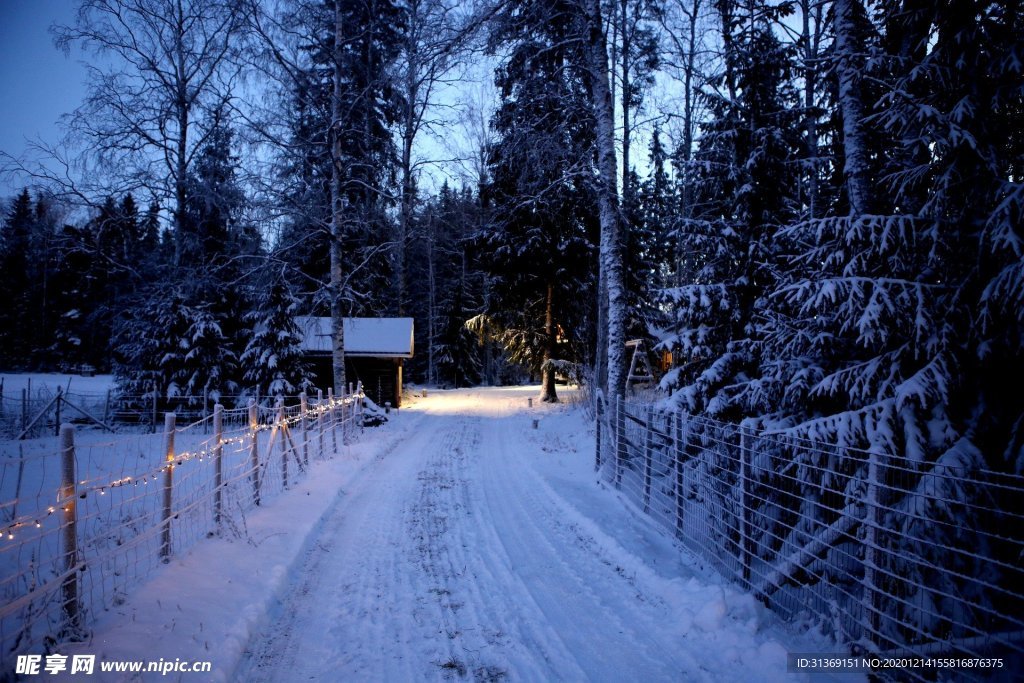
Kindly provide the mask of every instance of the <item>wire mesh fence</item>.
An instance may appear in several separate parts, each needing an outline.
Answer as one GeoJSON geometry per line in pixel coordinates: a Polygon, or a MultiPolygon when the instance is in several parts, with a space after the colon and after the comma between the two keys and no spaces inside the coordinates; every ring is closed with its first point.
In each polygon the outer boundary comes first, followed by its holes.
{"type": "MultiPolygon", "coordinates": [[[[161,415],[167,412],[175,412],[181,420],[196,421],[206,418],[208,425],[216,403],[229,408],[245,408],[251,399],[266,408],[273,406],[278,396],[262,396],[249,393],[231,394],[163,395],[156,391],[139,394],[128,394],[112,388],[106,391],[71,391],[69,381],[68,388],[40,383],[33,387],[30,381],[27,387],[4,390],[0,383],[0,437],[20,439],[41,437],[50,434],[57,436],[60,425],[66,422],[112,432],[148,431],[154,433],[162,426],[161,415]]],[[[297,405],[299,398],[299,394],[284,396],[289,403],[297,405]]]]}
{"type": "MultiPolygon", "coordinates": [[[[855,654],[921,661],[955,658],[1004,658],[1004,673],[1024,670],[1024,476],[985,470],[964,446],[952,448],[939,462],[917,462],[891,454],[869,452],[760,433],[736,425],[620,400],[608,404],[598,403],[596,467],[604,481],[622,491],[624,497],[674,535],[691,551],[752,593],[784,619],[816,627],[855,654]]],[[[909,667],[881,675],[904,680],[943,680],[939,669],[909,667]]],[[[958,679],[990,677],[994,672],[967,668],[945,673],[958,679]]]]}
{"type": "Polygon", "coordinates": [[[312,460],[331,458],[361,430],[362,392],[358,390],[337,398],[331,395],[266,408],[253,402],[242,408],[215,407],[211,415],[183,425],[176,413],[167,414],[160,433],[123,435],[77,434],[71,424],[61,427],[60,441],[18,442],[16,452],[0,456],[0,642],[3,662],[29,649],[51,651],[56,644],[81,637],[95,614],[123,603],[130,591],[162,564],[208,535],[245,536],[245,513],[283,491],[305,474],[312,460]]]}

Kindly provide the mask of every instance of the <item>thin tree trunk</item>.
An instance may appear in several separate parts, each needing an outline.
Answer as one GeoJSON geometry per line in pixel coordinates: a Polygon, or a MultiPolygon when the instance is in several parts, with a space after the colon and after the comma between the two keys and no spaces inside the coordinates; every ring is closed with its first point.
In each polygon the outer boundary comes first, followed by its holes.
{"type": "Polygon", "coordinates": [[[545,329],[546,341],[544,353],[544,363],[542,367],[542,384],[540,400],[544,402],[558,402],[555,383],[555,370],[551,363],[556,354],[556,328],[554,324],[553,309],[553,297],[554,287],[550,281],[547,285],[545,316],[545,329]]]}
{"type": "Polygon", "coordinates": [[[341,91],[345,76],[342,66],[341,51],[345,44],[343,15],[339,1],[335,5],[335,66],[332,105],[331,147],[332,157],[332,221],[330,255],[330,277],[329,288],[332,343],[332,356],[334,387],[336,393],[344,393],[346,385],[342,296],[343,292],[342,251],[344,228],[344,209],[341,138],[340,129],[344,115],[344,110],[341,91]]]}
{"type": "MultiPolygon", "coordinates": [[[[684,86],[684,103],[682,165],[682,186],[680,195],[681,209],[681,216],[684,220],[692,217],[692,195],[690,162],[692,158],[694,133],[694,102],[695,96],[694,81],[696,65],[696,50],[697,32],[696,25],[700,10],[700,0],[693,0],[690,21],[687,50],[685,57],[684,86]]],[[[692,275],[689,271],[689,266],[684,267],[689,258],[684,249],[686,243],[683,226],[678,226],[676,239],[677,257],[675,287],[684,285],[684,279],[689,280],[692,275]]]]}
{"type": "Polygon", "coordinates": [[[177,17],[176,71],[177,69],[176,96],[175,106],[177,110],[178,126],[176,145],[175,170],[175,242],[174,265],[180,266],[183,258],[185,234],[184,228],[186,212],[186,187],[189,111],[184,48],[182,41],[182,35],[185,31],[180,13],[177,17]]]}
{"type": "Polygon", "coordinates": [[[844,172],[851,216],[861,216],[869,211],[870,203],[869,173],[870,167],[863,132],[863,108],[860,93],[860,77],[864,51],[857,40],[854,23],[857,0],[835,0],[833,9],[836,52],[838,56],[837,73],[839,84],[838,98],[843,120],[843,145],[845,156],[844,172]]]}
{"type": "Polygon", "coordinates": [[[187,107],[181,102],[179,106],[177,145],[175,163],[176,167],[175,176],[175,240],[174,265],[181,266],[184,253],[186,204],[187,144],[187,130],[189,123],[189,117],[187,107]]]}
{"type": "Polygon", "coordinates": [[[623,128],[622,137],[622,196],[624,202],[628,208],[632,193],[630,181],[630,153],[631,133],[630,110],[630,75],[629,70],[631,46],[630,33],[628,29],[628,6],[629,0],[620,0],[621,19],[621,52],[620,56],[621,80],[622,84],[621,95],[622,119],[623,128]]]}
{"type": "Polygon", "coordinates": [[[401,173],[401,191],[399,221],[393,261],[395,300],[394,308],[399,316],[405,315],[406,281],[406,244],[411,223],[416,190],[413,174],[412,153],[416,130],[416,105],[419,95],[416,80],[416,69],[418,68],[415,33],[411,32],[406,43],[407,60],[405,79],[405,107],[402,134],[401,173]]]}
{"type": "Polygon", "coordinates": [[[616,184],[617,168],[614,134],[614,109],[609,84],[609,70],[606,41],[602,25],[600,0],[583,0],[588,25],[585,46],[586,67],[589,72],[589,85],[596,126],[599,180],[598,192],[601,233],[600,247],[604,270],[604,285],[608,298],[607,327],[607,392],[613,396],[623,396],[625,386],[624,366],[625,320],[625,288],[622,255],[622,228],[616,184]]]}
{"type": "Polygon", "coordinates": [[[429,217],[428,240],[428,309],[427,313],[428,335],[427,345],[428,349],[428,369],[427,373],[428,383],[437,383],[434,352],[435,336],[436,279],[434,259],[435,221],[433,216],[429,217]]]}
{"type": "Polygon", "coordinates": [[[811,163],[808,173],[808,181],[807,196],[808,214],[812,219],[818,216],[818,143],[817,120],[814,97],[817,85],[817,63],[820,38],[820,18],[821,6],[816,7],[819,14],[817,15],[813,35],[811,29],[811,15],[812,9],[810,0],[801,0],[802,28],[801,40],[804,45],[804,111],[808,154],[811,163]]]}
{"type": "Polygon", "coordinates": [[[607,328],[608,312],[607,277],[603,255],[598,258],[598,285],[596,335],[596,343],[594,377],[595,386],[606,392],[608,387],[607,364],[607,328]]]}

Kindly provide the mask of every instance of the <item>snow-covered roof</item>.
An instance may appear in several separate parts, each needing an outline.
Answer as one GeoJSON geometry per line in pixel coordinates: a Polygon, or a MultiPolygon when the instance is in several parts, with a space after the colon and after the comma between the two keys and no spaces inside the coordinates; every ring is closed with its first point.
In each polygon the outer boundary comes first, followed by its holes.
{"type": "MultiPolygon", "coordinates": [[[[346,356],[368,356],[412,358],[414,349],[413,332],[413,318],[344,318],[344,346],[346,356]]],[[[303,351],[327,353],[332,352],[331,325],[331,317],[299,316],[294,319],[303,334],[303,351]]]]}

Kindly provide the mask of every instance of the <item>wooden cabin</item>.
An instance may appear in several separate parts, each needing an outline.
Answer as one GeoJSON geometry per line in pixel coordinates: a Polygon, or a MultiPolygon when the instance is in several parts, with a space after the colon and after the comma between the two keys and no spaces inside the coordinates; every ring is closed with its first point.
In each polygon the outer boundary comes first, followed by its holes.
{"type": "MultiPolygon", "coordinates": [[[[367,396],[381,407],[387,402],[397,409],[401,404],[404,359],[412,358],[414,351],[414,323],[412,318],[345,318],[343,322],[346,366],[346,381],[352,383],[361,382],[367,396]]],[[[295,320],[303,335],[303,349],[306,360],[312,365],[317,386],[324,389],[333,385],[333,375],[331,321],[330,317],[300,316],[295,320]]]]}

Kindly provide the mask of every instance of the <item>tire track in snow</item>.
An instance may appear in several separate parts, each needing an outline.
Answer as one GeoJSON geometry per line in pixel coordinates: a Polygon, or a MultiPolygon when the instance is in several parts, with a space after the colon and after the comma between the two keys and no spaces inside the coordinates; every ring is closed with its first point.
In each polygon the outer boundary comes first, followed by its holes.
{"type": "Polygon", "coordinates": [[[494,400],[468,408],[461,414],[425,414],[410,438],[364,471],[324,524],[280,610],[283,620],[253,648],[246,681],[352,680],[708,680],[708,674],[666,626],[672,611],[657,595],[661,583],[628,575],[615,561],[624,552],[599,532],[566,518],[566,503],[527,463],[517,461],[517,446],[529,433],[494,400]]]}
{"type": "Polygon", "coordinates": [[[447,674],[470,677],[477,681],[500,681],[511,674],[536,680],[551,678],[552,668],[534,666],[534,660],[544,660],[544,640],[550,640],[550,633],[538,638],[536,625],[541,614],[535,610],[523,613],[529,606],[528,594],[515,576],[514,567],[506,561],[496,568],[487,558],[497,535],[483,509],[484,502],[478,493],[481,432],[479,419],[465,421],[465,429],[454,438],[446,439],[419,478],[425,483],[409,529],[420,544],[418,550],[428,581],[423,590],[431,594],[438,609],[439,637],[446,641],[448,657],[437,663],[447,674]]]}
{"type": "MultiPolygon", "coordinates": [[[[414,671],[404,665],[399,651],[382,671],[376,659],[350,644],[369,640],[384,643],[402,643],[414,640],[389,594],[401,587],[408,569],[395,563],[395,548],[404,545],[405,531],[401,508],[391,504],[409,498],[408,488],[416,482],[407,472],[428,452],[433,430],[410,430],[414,436],[380,456],[362,470],[361,475],[348,485],[345,499],[330,513],[306,556],[294,583],[277,612],[283,618],[268,625],[268,633],[250,647],[250,657],[239,669],[247,681],[289,681],[330,679],[340,672],[373,679],[415,677],[414,671]]],[[[418,427],[428,420],[425,416],[417,420],[418,427]]]]}
{"type": "Polygon", "coordinates": [[[651,632],[637,633],[632,624],[646,624],[656,635],[659,618],[666,616],[660,606],[645,604],[621,568],[604,558],[593,545],[593,539],[586,539],[561,518],[560,509],[532,469],[514,457],[512,428],[514,420],[504,419],[487,432],[490,439],[481,450],[485,475],[482,482],[492,526],[500,531],[497,537],[510,563],[521,557],[530,559],[518,572],[541,616],[561,642],[565,656],[551,673],[565,677],[567,666],[572,665],[580,672],[570,678],[630,680],[663,679],[670,670],[677,677],[683,675],[683,667],[673,659],[670,643],[651,641],[651,632]]]}

